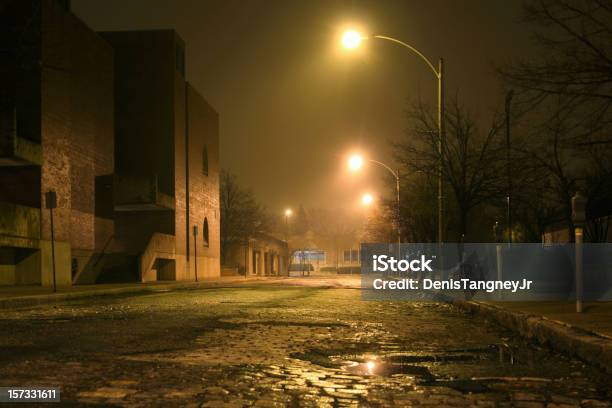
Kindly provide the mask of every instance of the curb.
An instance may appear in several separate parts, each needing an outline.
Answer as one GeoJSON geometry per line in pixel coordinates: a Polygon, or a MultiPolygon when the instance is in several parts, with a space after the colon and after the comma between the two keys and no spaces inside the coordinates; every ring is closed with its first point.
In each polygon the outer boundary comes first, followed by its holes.
{"type": "Polygon", "coordinates": [[[551,320],[541,316],[521,312],[509,311],[500,307],[479,302],[454,300],[451,304],[469,313],[481,315],[488,318],[528,339],[537,341],[541,344],[549,346],[555,350],[570,356],[576,357],[590,364],[601,368],[608,373],[612,373],[612,339],[560,322],[551,320]]]}

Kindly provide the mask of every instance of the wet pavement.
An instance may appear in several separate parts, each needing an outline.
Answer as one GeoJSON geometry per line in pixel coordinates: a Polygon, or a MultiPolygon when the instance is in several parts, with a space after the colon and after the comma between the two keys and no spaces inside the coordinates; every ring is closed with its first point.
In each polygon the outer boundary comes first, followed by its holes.
{"type": "Polygon", "coordinates": [[[187,290],[127,296],[92,298],[58,304],[1,311],[0,324],[0,386],[61,386],[63,406],[116,406],[271,407],[403,406],[552,407],[607,407],[612,397],[612,376],[548,350],[521,341],[508,332],[441,303],[362,301],[358,289],[255,285],[250,287],[187,290]]]}

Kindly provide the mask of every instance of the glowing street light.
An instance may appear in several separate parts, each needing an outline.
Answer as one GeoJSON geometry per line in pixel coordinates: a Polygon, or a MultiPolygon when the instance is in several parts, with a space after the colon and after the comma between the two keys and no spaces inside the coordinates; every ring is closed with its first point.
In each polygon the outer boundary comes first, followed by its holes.
{"type": "Polygon", "coordinates": [[[352,30],[345,32],[342,37],[342,43],[345,48],[349,49],[353,49],[358,48],[364,38],[356,31],[352,30]]]}
{"type": "Polygon", "coordinates": [[[444,195],[443,172],[443,163],[442,158],[445,151],[445,120],[444,101],[445,97],[444,92],[444,60],[440,58],[436,67],[424,54],[411,45],[397,39],[391,37],[380,35],[363,36],[353,29],[345,32],[342,38],[342,43],[345,49],[354,49],[358,47],[363,40],[378,39],[389,41],[402,46],[417,55],[422,61],[426,63],[436,78],[438,85],[438,113],[437,117],[438,125],[438,153],[439,157],[438,192],[438,243],[444,242],[444,195]]]}
{"type": "MultiPolygon", "coordinates": [[[[401,214],[400,191],[400,179],[399,170],[395,171],[389,166],[379,161],[368,158],[368,162],[373,163],[385,168],[389,172],[392,174],[396,181],[396,200],[397,222],[397,231],[398,249],[401,243],[401,214]]],[[[363,166],[364,160],[361,155],[355,154],[350,157],[348,163],[349,168],[354,171],[358,170],[363,166]]],[[[362,204],[367,205],[372,204],[373,198],[371,195],[367,194],[362,197],[362,204]],[[369,195],[369,199],[365,197],[369,195]]]]}
{"type": "Polygon", "coordinates": [[[285,230],[286,228],[285,235],[285,241],[288,242],[289,234],[289,225],[288,220],[292,215],[293,213],[291,209],[289,208],[287,208],[284,213],[285,215],[285,230]]]}
{"type": "Polygon", "coordinates": [[[360,155],[354,154],[356,155],[353,155],[349,158],[348,165],[351,170],[356,171],[360,169],[363,165],[364,160],[363,159],[360,155]]]}
{"type": "Polygon", "coordinates": [[[374,200],[374,198],[371,193],[366,193],[364,194],[363,195],[361,201],[363,205],[368,206],[372,204],[374,200]]]}

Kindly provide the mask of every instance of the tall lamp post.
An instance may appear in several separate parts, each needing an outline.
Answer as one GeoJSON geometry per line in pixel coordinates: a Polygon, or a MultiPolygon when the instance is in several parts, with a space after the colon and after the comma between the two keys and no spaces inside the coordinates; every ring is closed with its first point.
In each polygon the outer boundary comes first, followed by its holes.
{"type": "Polygon", "coordinates": [[[431,70],[437,79],[438,85],[438,131],[439,135],[438,140],[439,167],[438,172],[438,242],[442,243],[444,239],[444,197],[443,174],[443,156],[445,149],[444,97],[444,61],[441,57],[438,62],[438,68],[436,68],[430,60],[414,47],[404,42],[391,37],[380,35],[363,36],[359,33],[355,31],[346,31],[342,38],[342,42],[345,48],[350,49],[358,48],[363,40],[374,39],[386,40],[402,46],[410,50],[423,60],[431,70]]]}
{"type": "MultiPolygon", "coordinates": [[[[395,171],[391,169],[391,167],[381,162],[372,159],[368,159],[369,162],[376,164],[384,168],[393,175],[396,181],[396,206],[397,228],[397,234],[398,252],[401,244],[401,225],[400,188],[400,180],[399,171],[395,171]]],[[[363,166],[364,160],[360,155],[354,155],[349,158],[348,166],[349,165],[350,170],[357,171],[363,166]]],[[[370,203],[372,197],[368,195],[370,198],[370,203]]]]}
{"type": "Polygon", "coordinates": [[[511,103],[514,93],[511,89],[506,95],[505,103],[506,129],[506,161],[507,183],[507,210],[506,219],[508,230],[508,243],[512,244],[513,240],[512,217],[511,207],[512,191],[511,156],[511,147],[510,130],[511,132],[510,115],[511,103]]]}
{"type": "Polygon", "coordinates": [[[284,213],[285,217],[285,241],[288,242],[289,234],[289,225],[288,221],[289,219],[292,215],[292,210],[290,209],[286,209],[284,213]]]}
{"type": "Polygon", "coordinates": [[[287,255],[286,253],[287,261],[286,260],[287,268],[287,276],[289,277],[290,275],[291,261],[292,263],[288,240],[289,238],[289,219],[292,215],[293,213],[291,209],[287,208],[284,213],[285,217],[285,241],[287,244],[287,255]]]}

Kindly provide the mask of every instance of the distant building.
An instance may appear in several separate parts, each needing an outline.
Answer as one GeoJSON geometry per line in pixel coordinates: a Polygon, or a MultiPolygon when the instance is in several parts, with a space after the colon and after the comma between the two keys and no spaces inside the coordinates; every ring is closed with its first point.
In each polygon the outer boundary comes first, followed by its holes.
{"type": "Polygon", "coordinates": [[[298,248],[293,248],[291,256],[291,272],[309,271],[315,274],[355,274],[360,273],[361,262],[360,257],[360,244],[356,238],[339,241],[331,241],[323,239],[318,239],[312,247],[305,246],[298,248]]]}
{"type": "Polygon", "coordinates": [[[260,234],[255,238],[249,240],[248,244],[240,245],[235,245],[229,248],[224,267],[227,274],[237,274],[251,276],[287,276],[289,256],[287,242],[266,234],[260,234]]]}
{"type": "Polygon", "coordinates": [[[107,242],[114,233],[112,212],[107,211],[111,202],[111,189],[101,181],[113,172],[113,51],[109,45],[67,10],[67,2],[47,0],[3,1],[0,13],[0,168],[0,284],[35,284],[50,285],[52,280],[50,211],[45,210],[44,193],[50,190],[57,192],[57,207],[54,211],[54,229],[58,285],[69,285],[85,268],[92,268],[107,242]]]}
{"type": "Polygon", "coordinates": [[[359,231],[355,229],[348,233],[337,233],[334,231],[324,236],[309,231],[304,234],[291,236],[289,242],[291,254],[291,270],[293,274],[304,271],[314,274],[352,274],[359,273],[361,265],[360,256],[360,235],[359,231]]]}

